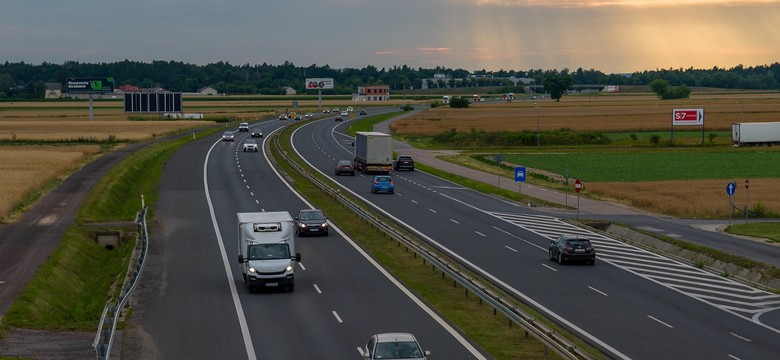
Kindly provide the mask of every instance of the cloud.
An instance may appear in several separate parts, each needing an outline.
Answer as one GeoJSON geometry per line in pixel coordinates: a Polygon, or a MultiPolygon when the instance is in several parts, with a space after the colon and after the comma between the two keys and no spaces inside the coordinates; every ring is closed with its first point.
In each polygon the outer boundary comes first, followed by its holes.
{"type": "Polygon", "coordinates": [[[780,0],[472,0],[477,5],[488,6],[492,5],[499,6],[527,7],[568,8],[586,8],[609,7],[640,7],[644,8],[653,7],[657,8],[670,7],[693,6],[709,5],[710,6],[741,6],[755,4],[780,4],[780,0]]]}

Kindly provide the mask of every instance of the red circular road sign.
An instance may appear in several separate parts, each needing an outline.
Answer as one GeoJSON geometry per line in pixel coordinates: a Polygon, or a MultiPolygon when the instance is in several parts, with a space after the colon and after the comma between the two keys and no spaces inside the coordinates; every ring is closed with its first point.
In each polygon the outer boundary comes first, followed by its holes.
{"type": "Polygon", "coordinates": [[[576,192],[580,192],[583,186],[580,180],[578,179],[576,179],[574,185],[576,192]]]}
{"type": "Polygon", "coordinates": [[[745,186],[747,190],[749,187],[749,181],[747,178],[745,181],[745,186]]]}

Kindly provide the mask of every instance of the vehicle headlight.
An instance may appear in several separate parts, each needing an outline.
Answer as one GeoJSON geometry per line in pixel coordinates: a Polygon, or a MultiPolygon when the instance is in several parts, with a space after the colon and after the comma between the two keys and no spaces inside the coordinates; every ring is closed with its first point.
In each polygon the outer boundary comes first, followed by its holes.
{"type": "Polygon", "coordinates": [[[327,227],[328,225],[328,223],[326,222],[324,222],[319,226],[323,227],[327,227]]]}
{"type": "Polygon", "coordinates": [[[249,270],[249,272],[256,273],[256,269],[254,267],[250,267],[249,270]]]}
{"type": "Polygon", "coordinates": [[[301,223],[299,226],[302,228],[306,228],[306,224],[301,223]]]}
{"type": "Polygon", "coordinates": [[[293,266],[292,265],[288,265],[285,269],[285,271],[287,271],[288,272],[293,270],[293,266]]]}

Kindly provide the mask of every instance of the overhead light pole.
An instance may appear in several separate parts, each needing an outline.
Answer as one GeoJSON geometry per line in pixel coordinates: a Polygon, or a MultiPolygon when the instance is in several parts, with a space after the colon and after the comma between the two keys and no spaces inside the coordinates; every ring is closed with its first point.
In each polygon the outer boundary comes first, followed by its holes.
{"type": "Polygon", "coordinates": [[[538,103],[534,103],[535,107],[536,105],[537,115],[537,147],[541,146],[540,145],[540,112],[539,108],[538,103]]]}
{"type": "Polygon", "coordinates": [[[744,122],[744,103],[740,101],[739,101],[736,103],[741,105],[741,122],[744,122]]]}

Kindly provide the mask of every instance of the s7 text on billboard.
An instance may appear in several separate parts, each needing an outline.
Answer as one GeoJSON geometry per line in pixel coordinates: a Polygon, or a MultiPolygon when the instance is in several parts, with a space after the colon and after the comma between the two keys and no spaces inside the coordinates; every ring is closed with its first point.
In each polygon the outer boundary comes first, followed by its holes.
{"type": "Polygon", "coordinates": [[[701,126],[704,124],[704,109],[673,109],[672,124],[674,126],[696,125],[701,126]]]}
{"type": "Polygon", "coordinates": [[[306,89],[309,90],[333,89],[334,85],[333,78],[305,78],[306,89]]]}

